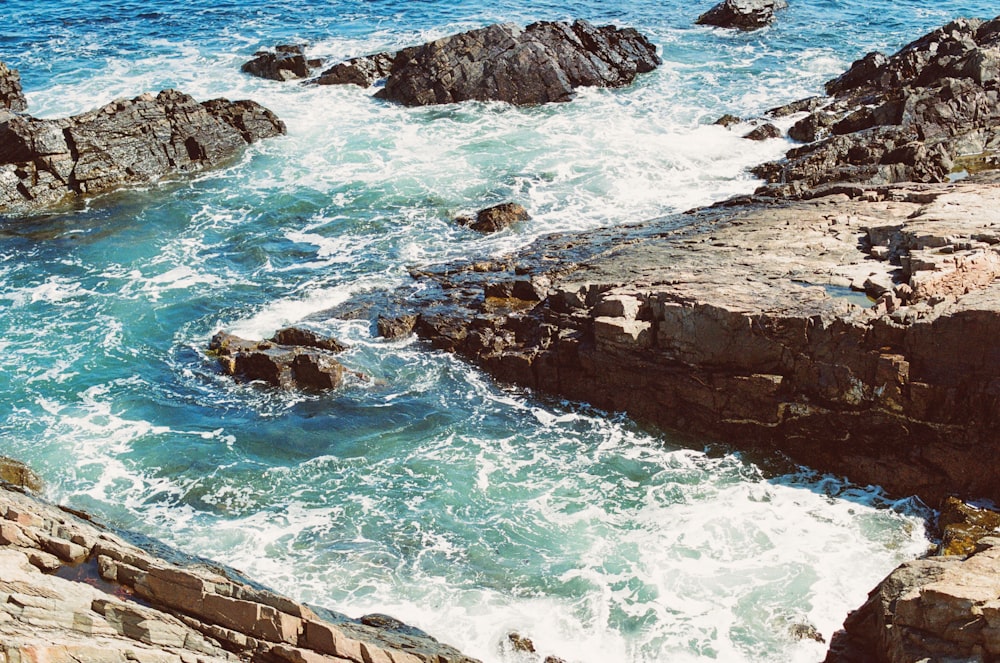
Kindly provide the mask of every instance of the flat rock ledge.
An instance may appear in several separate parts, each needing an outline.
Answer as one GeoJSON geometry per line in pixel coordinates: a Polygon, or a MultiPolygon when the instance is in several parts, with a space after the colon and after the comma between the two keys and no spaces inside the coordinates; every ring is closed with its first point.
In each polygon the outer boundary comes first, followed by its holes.
{"type": "Polygon", "coordinates": [[[215,663],[245,661],[263,663],[477,663],[446,644],[381,614],[354,620],[323,609],[304,605],[254,584],[227,568],[173,551],[165,558],[166,547],[157,555],[130,543],[126,538],[71,512],[0,485],[0,661],[86,661],[90,663],[215,663]]]}
{"type": "MultiPolygon", "coordinates": [[[[654,45],[634,29],[611,26],[595,27],[582,19],[571,23],[562,22],[538,22],[523,28],[513,24],[498,24],[448,37],[400,51],[394,56],[385,86],[376,97],[411,106],[455,103],[470,100],[507,102],[518,106],[570,101],[580,86],[622,87],[632,83],[637,75],[651,71],[661,64],[654,45]]],[[[378,66],[381,60],[370,60],[365,66],[378,66]]]]}
{"type": "Polygon", "coordinates": [[[115,101],[96,110],[64,119],[44,120],[0,110],[0,214],[26,213],[54,206],[77,197],[150,182],[170,175],[219,166],[235,158],[249,143],[285,133],[285,126],[273,113],[255,102],[218,99],[200,103],[187,94],[174,90],[164,90],[157,94],[147,93],[134,98],[115,101]]]}

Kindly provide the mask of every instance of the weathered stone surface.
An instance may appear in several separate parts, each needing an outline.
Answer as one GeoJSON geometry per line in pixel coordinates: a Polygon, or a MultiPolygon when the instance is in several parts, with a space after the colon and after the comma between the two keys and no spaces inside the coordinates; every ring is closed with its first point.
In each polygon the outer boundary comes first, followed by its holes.
{"type": "Polygon", "coordinates": [[[278,45],[274,51],[257,51],[254,58],[242,65],[241,71],[251,75],[272,80],[283,81],[307,78],[310,74],[312,66],[319,66],[316,62],[308,60],[305,56],[305,47],[301,45],[289,45],[278,45]]]}
{"type": "Polygon", "coordinates": [[[40,492],[43,487],[43,483],[40,477],[25,464],[5,456],[0,456],[0,481],[6,482],[15,486],[28,489],[35,492],[40,492]]]}
{"type": "Polygon", "coordinates": [[[457,223],[482,233],[493,233],[505,229],[518,222],[530,220],[530,215],[524,207],[516,203],[507,202],[478,211],[475,220],[470,217],[459,217],[455,219],[457,223]]]}
{"type": "Polygon", "coordinates": [[[811,99],[800,102],[801,109],[810,112],[789,130],[790,137],[810,144],[790,150],[784,160],[759,166],[753,171],[769,183],[758,191],[759,195],[807,197],[828,184],[849,182],[879,185],[902,182],[945,182],[957,172],[965,173],[994,167],[1000,147],[1000,107],[998,101],[1000,74],[1000,18],[985,23],[978,20],[957,20],[909,44],[892,56],[869,52],[841,76],[827,83],[828,99],[818,108],[811,99]]]}
{"type": "Polygon", "coordinates": [[[806,201],[740,205],[733,202],[693,213],[681,224],[675,219],[546,240],[489,268],[482,263],[452,264],[418,274],[423,290],[410,298],[417,333],[439,348],[458,352],[502,379],[630,414],[653,423],[785,452],[798,462],[935,502],[948,492],[1000,499],[1000,487],[988,459],[1000,450],[994,431],[1000,424],[1000,356],[992,339],[1000,332],[1000,285],[995,280],[1000,235],[1000,185],[984,177],[955,184],[859,188],[806,201]],[[879,302],[844,298],[852,289],[882,294],[879,302]]]}
{"type": "Polygon", "coordinates": [[[976,552],[978,541],[984,537],[1000,535],[1000,513],[993,510],[971,506],[954,497],[948,497],[942,505],[938,518],[938,525],[941,531],[941,540],[936,554],[943,556],[952,555],[968,555],[976,552]]]}
{"type": "Polygon", "coordinates": [[[12,116],[0,122],[0,213],[27,211],[52,205],[73,196],[97,193],[124,186],[149,182],[167,175],[217,166],[235,157],[248,143],[284,133],[284,125],[273,113],[251,101],[214,100],[203,104],[176,90],[165,90],[156,95],[145,94],[130,100],[115,101],[97,110],[60,120],[41,120],[27,116],[12,116]]]}
{"type": "Polygon", "coordinates": [[[96,524],[21,493],[0,487],[0,532],[7,532],[0,544],[0,661],[64,661],[160,663],[262,661],[365,663],[378,660],[400,663],[476,663],[456,650],[394,620],[356,622],[344,617],[335,624],[323,621],[313,609],[257,586],[252,586],[233,571],[173,552],[174,562],[153,555],[96,524]],[[68,551],[75,545],[82,553],[70,555],[77,563],[64,565],[39,549],[55,541],[68,551]],[[40,556],[52,558],[44,573],[36,561],[40,556]]]}
{"type": "Polygon", "coordinates": [[[0,109],[5,109],[15,112],[22,112],[27,110],[28,106],[22,90],[19,72],[11,69],[4,63],[0,61],[0,109]]]}
{"type": "Polygon", "coordinates": [[[384,52],[355,58],[337,64],[322,72],[322,74],[311,82],[321,85],[332,85],[353,84],[365,88],[371,87],[379,80],[386,78],[391,70],[395,54],[384,52]]]}
{"type": "Polygon", "coordinates": [[[778,127],[771,123],[763,123],[744,136],[745,139],[759,141],[782,137],[782,132],[778,127]]]}
{"type": "Polygon", "coordinates": [[[609,26],[595,27],[585,21],[579,20],[571,24],[560,22],[538,22],[522,28],[512,24],[498,24],[448,37],[420,46],[408,48],[397,53],[385,87],[375,96],[410,106],[453,103],[470,100],[507,102],[522,105],[569,101],[574,95],[574,89],[583,86],[620,87],[631,84],[637,75],[651,71],[661,63],[653,45],[634,29],[609,26]]]}
{"type": "Polygon", "coordinates": [[[754,30],[765,27],[773,22],[775,11],[786,8],[788,3],[784,0],[725,0],[697,18],[696,23],[706,25],[744,30],[754,30]]]}
{"type": "Polygon", "coordinates": [[[222,367],[226,373],[249,381],[260,380],[272,385],[286,389],[332,389],[340,386],[345,374],[345,368],[333,358],[332,354],[344,350],[344,346],[334,339],[320,336],[308,330],[293,328],[280,329],[270,341],[251,341],[223,332],[217,333],[210,342],[209,351],[217,356],[222,367]]]}

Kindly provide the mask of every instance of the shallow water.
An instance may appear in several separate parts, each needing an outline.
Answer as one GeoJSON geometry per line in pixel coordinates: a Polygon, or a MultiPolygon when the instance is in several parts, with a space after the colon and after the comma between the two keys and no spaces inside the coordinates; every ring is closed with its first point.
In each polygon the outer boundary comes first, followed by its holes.
{"type": "Polygon", "coordinates": [[[221,170],[90,200],[74,212],[0,220],[0,452],[29,461],[47,480],[51,497],[240,569],[282,592],[353,615],[387,611],[490,663],[517,661],[498,645],[512,629],[532,638],[540,651],[572,661],[816,661],[825,646],[790,635],[792,624],[812,623],[827,639],[885,572],[927,547],[920,504],[762,458],[748,458],[711,444],[646,429],[624,418],[498,385],[475,369],[410,340],[390,342],[375,338],[367,323],[314,316],[360,291],[404,285],[409,267],[519,247],[548,232],[586,229],[658,217],[755,188],[745,167],[783,154],[784,140],[753,143],[710,122],[725,112],[751,117],[770,107],[821,91],[823,83],[870,49],[894,49],[954,16],[991,14],[990,3],[795,2],[771,29],[746,35],[691,26],[710,3],[346,2],[86,2],[7,0],[0,58],[20,70],[32,113],[45,118],[80,112],[115,98],[173,86],[199,97],[254,98],[287,122],[289,135],[264,142],[221,170]],[[308,40],[310,55],[333,60],[398,47],[493,22],[577,18],[636,26],[659,45],[665,65],[626,90],[585,90],[570,104],[532,108],[476,103],[412,110],[379,103],[357,88],[315,88],[250,79],[238,68],[258,47],[308,40]],[[374,378],[323,396],[281,393],[224,379],[202,349],[219,328],[258,338],[303,319],[351,344],[342,362],[374,378]],[[533,221],[487,239],[452,224],[454,215],[512,199],[530,208],[533,221]]]}

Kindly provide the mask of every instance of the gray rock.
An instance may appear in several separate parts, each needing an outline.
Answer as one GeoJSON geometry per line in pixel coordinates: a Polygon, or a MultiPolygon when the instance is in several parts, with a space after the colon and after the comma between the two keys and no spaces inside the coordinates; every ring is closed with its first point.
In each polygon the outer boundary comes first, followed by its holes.
{"type": "Polygon", "coordinates": [[[15,112],[21,112],[27,110],[27,102],[22,91],[19,73],[17,70],[9,69],[5,63],[0,62],[0,109],[5,109],[15,112]]]}
{"type": "Polygon", "coordinates": [[[754,30],[765,27],[773,22],[775,11],[786,8],[788,3],[784,0],[725,0],[697,18],[696,24],[744,30],[754,30]]]}
{"type": "Polygon", "coordinates": [[[377,54],[359,57],[337,64],[326,70],[311,82],[321,85],[332,85],[353,84],[365,88],[371,87],[378,81],[387,77],[391,70],[395,54],[382,52],[377,54]]]}
{"type": "Polygon", "coordinates": [[[252,101],[232,102],[222,99],[199,103],[190,96],[175,90],[165,90],[156,95],[145,94],[130,100],[118,100],[94,111],[60,120],[41,120],[28,116],[10,116],[0,123],[0,213],[29,211],[53,205],[71,197],[98,193],[125,186],[150,182],[164,176],[218,166],[237,156],[248,143],[284,133],[285,126],[273,113],[252,101]]]}
{"type": "Polygon", "coordinates": [[[595,27],[585,21],[579,20],[571,24],[560,22],[538,22],[523,28],[510,24],[493,25],[402,50],[397,54],[385,87],[375,96],[410,106],[453,103],[470,100],[507,102],[522,105],[569,101],[579,86],[620,87],[631,84],[637,75],[654,70],[660,63],[653,44],[635,30],[611,26],[595,27]]]}
{"type": "Polygon", "coordinates": [[[274,51],[259,51],[255,53],[255,57],[241,66],[241,71],[257,77],[280,81],[284,81],[307,78],[310,74],[312,66],[319,66],[316,62],[305,59],[304,45],[278,45],[274,51]]]}

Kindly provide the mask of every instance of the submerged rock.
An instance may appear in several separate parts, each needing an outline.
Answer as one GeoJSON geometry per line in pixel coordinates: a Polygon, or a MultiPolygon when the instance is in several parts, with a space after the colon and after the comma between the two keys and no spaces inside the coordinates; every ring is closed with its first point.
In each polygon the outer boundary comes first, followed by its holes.
{"type": "Polygon", "coordinates": [[[251,582],[237,572],[203,559],[191,557],[143,537],[144,547],[133,545],[127,533],[116,533],[67,511],[0,486],[0,568],[3,572],[0,594],[0,659],[12,661],[64,661],[161,663],[185,661],[224,662],[249,661],[300,662],[309,661],[478,663],[457,650],[392,618],[354,620],[328,610],[304,605],[251,582]]]}
{"type": "Polygon", "coordinates": [[[709,25],[726,28],[733,28],[743,30],[756,30],[771,24],[774,19],[774,12],[781,9],[787,8],[787,2],[783,0],[725,0],[699,16],[695,24],[709,25]]]}
{"type": "Polygon", "coordinates": [[[386,78],[390,73],[395,54],[384,52],[351,59],[337,64],[322,72],[320,76],[311,82],[320,85],[332,85],[353,84],[365,88],[371,87],[379,80],[386,78]]]}
{"type": "Polygon", "coordinates": [[[620,87],[631,84],[637,75],[651,71],[661,64],[654,45],[634,29],[611,26],[595,27],[585,21],[579,20],[571,24],[560,22],[538,22],[522,28],[512,24],[498,24],[448,37],[420,46],[404,49],[397,54],[385,87],[375,96],[409,106],[453,103],[470,100],[507,102],[521,105],[569,101],[574,95],[575,89],[582,86],[620,87]]]}
{"type": "Polygon", "coordinates": [[[249,381],[260,380],[270,385],[286,389],[328,390],[338,387],[343,381],[346,369],[333,357],[333,353],[341,351],[345,348],[334,339],[321,337],[307,330],[289,328],[279,331],[270,341],[250,341],[225,332],[218,332],[210,342],[209,351],[216,355],[222,368],[227,374],[249,381]]]}
{"type": "Polygon", "coordinates": [[[530,220],[530,215],[524,207],[516,203],[508,202],[487,208],[479,211],[474,219],[470,217],[463,216],[456,218],[456,222],[475,231],[483,233],[493,233],[505,229],[518,222],[530,220]]]}
{"type": "Polygon", "coordinates": [[[27,110],[28,105],[23,93],[20,80],[19,72],[16,70],[9,69],[5,63],[0,62],[0,109],[4,109],[15,112],[21,112],[27,110]]]}
{"type": "Polygon", "coordinates": [[[307,78],[310,74],[312,68],[320,66],[322,61],[316,60],[308,60],[305,56],[305,46],[288,44],[277,46],[274,51],[258,51],[253,59],[243,64],[241,68],[242,72],[258,77],[279,81],[283,81],[307,78]]]}
{"type": "Polygon", "coordinates": [[[284,124],[270,111],[252,101],[231,102],[222,98],[201,104],[188,95],[175,90],[165,90],[156,95],[147,94],[128,100],[118,100],[88,113],[57,120],[42,120],[27,116],[11,116],[0,121],[0,213],[27,211],[53,205],[69,197],[99,193],[124,186],[149,182],[167,175],[218,166],[235,157],[249,143],[284,133],[284,124]]]}

